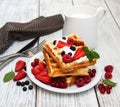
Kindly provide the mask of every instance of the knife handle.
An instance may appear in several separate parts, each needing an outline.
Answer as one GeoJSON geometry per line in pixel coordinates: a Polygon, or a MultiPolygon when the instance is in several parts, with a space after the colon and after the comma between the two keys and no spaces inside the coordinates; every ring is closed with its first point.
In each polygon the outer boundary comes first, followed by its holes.
{"type": "Polygon", "coordinates": [[[7,60],[4,60],[0,65],[0,71],[7,65],[15,59],[15,57],[11,58],[7,60]]]}

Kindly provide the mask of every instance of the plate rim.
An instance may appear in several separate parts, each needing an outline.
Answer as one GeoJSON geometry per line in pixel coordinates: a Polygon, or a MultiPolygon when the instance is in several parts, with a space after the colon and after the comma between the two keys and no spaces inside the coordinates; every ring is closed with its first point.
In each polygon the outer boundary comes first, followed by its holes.
{"type": "MultiPolygon", "coordinates": [[[[30,80],[35,84],[41,88],[42,88],[49,91],[60,93],[74,93],[83,92],[88,90],[95,86],[99,81],[101,79],[102,73],[101,71],[95,73],[97,74],[95,76],[90,83],[85,85],[86,86],[80,87],[74,86],[77,88],[73,89],[75,88],[70,88],[73,86],[70,86],[64,89],[56,88],[49,85],[43,83],[36,79],[35,78],[31,71],[32,66],[31,68],[31,62],[36,58],[37,58],[41,59],[43,56],[42,50],[41,52],[40,52],[36,54],[32,57],[28,59],[27,70],[27,74],[30,80]]],[[[95,66],[98,64],[93,65],[95,66]]]]}

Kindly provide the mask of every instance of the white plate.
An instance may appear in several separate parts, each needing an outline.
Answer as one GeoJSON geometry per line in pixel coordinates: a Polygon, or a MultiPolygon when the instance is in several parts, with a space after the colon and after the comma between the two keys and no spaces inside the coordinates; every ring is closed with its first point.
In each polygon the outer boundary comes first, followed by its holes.
{"type": "MultiPolygon", "coordinates": [[[[35,78],[31,71],[32,66],[31,68],[31,62],[36,58],[42,59],[43,57],[43,53],[41,52],[37,54],[33,56],[33,57],[29,59],[27,66],[27,72],[29,77],[34,83],[40,87],[50,91],[61,93],[76,93],[85,91],[95,86],[99,81],[101,77],[102,73],[99,71],[97,71],[95,76],[90,83],[85,85],[86,86],[80,87],[79,88],[75,85],[71,85],[73,86],[68,87],[65,89],[56,88],[45,84],[36,79],[35,78]]],[[[94,65],[95,70],[96,68],[96,66],[94,65]]]]}

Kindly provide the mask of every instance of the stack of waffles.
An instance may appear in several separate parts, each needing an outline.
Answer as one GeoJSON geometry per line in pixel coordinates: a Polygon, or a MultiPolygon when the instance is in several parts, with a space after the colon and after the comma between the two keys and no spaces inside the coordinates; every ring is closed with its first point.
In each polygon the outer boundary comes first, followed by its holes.
{"type": "Polygon", "coordinates": [[[75,34],[73,34],[60,38],[59,39],[47,42],[44,44],[43,49],[44,58],[46,62],[48,73],[48,75],[52,78],[60,77],[64,77],[66,80],[67,85],[69,86],[71,85],[76,81],[77,77],[81,76],[85,76],[89,75],[89,69],[88,67],[95,64],[96,63],[96,59],[94,58],[91,62],[87,57],[85,51],[82,49],[87,46],[86,45],[79,36],[75,34]]]}

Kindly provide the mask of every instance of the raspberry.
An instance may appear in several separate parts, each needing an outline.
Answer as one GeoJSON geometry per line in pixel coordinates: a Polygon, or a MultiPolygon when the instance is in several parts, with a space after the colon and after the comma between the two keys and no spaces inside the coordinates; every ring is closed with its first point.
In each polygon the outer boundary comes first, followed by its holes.
{"type": "Polygon", "coordinates": [[[62,58],[62,59],[64,63],[68,63],[73,61],[73,59],[70,54],[64,54],[62,58]]]}
{"type": "Polygon", "coordinates": [[[111,72],[106,72],[104,76],[106,79],[111,79],[112,77],[112,76],[111,72]]]}
{"type": "Polygon", "coordinates": [[[76,84],[79,88],[80,87],[84,86],[85,82],[83,78],[81,77],[76,80],[76,84]]]}
{"type": "Polygon", "coordinates": [[[112,72],[113,70],[113,66],[111,65],[107,65],[107,67],[106,65],[104,69],[105,71],[106,72],[112,72]]]}
{"type": "Polygon", "coordinates": [[[104,89],[104,83],[103,85],[102,83],[98,85],[98,89],[101,90],[103,87],[104,89]]]}
{"type": "Polygon", "coordinates": [[[74,45],[79,46],[84,46],[84,42],[82,41],[75,41],[74,45]]]}
{"type": "Polygon", "coordinates": [[[84,80],[87,85],[91,80],[91,77],[88,75],[89,76],[84,76],[84,80]]]}
{"type": "Polygon", "coordinates": [[[74,41],[72,38],[68,38],[67,41],[68,44],[74,45],[75,42],[74,41]]]}

